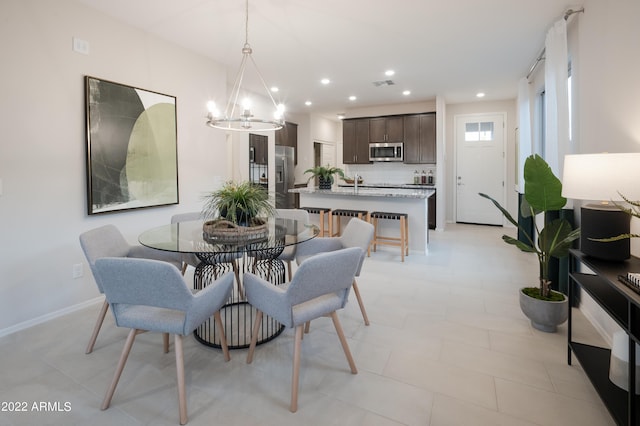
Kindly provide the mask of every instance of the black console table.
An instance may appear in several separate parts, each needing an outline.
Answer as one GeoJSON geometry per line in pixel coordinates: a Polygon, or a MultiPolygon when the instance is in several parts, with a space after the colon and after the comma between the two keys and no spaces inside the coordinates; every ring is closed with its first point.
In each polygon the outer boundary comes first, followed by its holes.
{"type": "Polygon", "coordinates": [[[595,302],[629,335],[629,346],[628,392],[620,388],[609,380],[609,365],[612,350],[572,341],[572,314],[569,308],[568,327],[568,364],[571,365],[572,352],[580,363],[616,423],[620,425],[637,425],[640,420],[638,413],[640,406],[640,397],[635,395],[636,357],[635,344],[640,341],[640,296],[618,280],[618,275],[624,275],[628,272],[640,272],[640,258],[634,257],[624,262],[611,262],[603,261],[586,256],[578,250],[570,250],[571,259],[569,270],[569,285],[568,294],[570,302],[574,300],[576,289],[580,288],[592,297],[595,302]],[[580,265],[584,265],[593,272],[581,272],[580,265]]]}

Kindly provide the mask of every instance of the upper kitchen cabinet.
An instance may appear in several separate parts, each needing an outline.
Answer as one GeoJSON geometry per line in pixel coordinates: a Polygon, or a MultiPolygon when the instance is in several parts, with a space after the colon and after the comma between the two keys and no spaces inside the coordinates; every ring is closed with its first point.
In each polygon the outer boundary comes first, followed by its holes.
{"type": "Polygon", "coordinates": [[[250,161],[252,163],[263,165],[268,165],[268,137],[264,135],[253,134],[249,134],[249,139],[250,161]]]}
{"type": "Polygon", "coordinates": [[[369,141],[373,143],[388,142],[403,142],[404,134],[403,116],[391,116],[389,117],[369,118],[369,141]]]}
{"type": "Polygon", "coordinates": [[[297,144],[297,140],[298,124],[289,122],[285,122],[285,125],[280,129],[275,132],[275,145],[290,146],[294,148],[294,164],[298,165],[297,164],[298,155],[297,144]]]}
{"type": "Polygon", "coordinates": [[[436,113],[426,113],[424,114],[408,115],[404,117],[404,163],[409,164],[436,164],[436,113]]]}
{"type": "Polygon", "coordinates": [[[343,164],[369,164],[369,119],[364,118],[362,119],[351,119],[343,120],[343,164]]]}

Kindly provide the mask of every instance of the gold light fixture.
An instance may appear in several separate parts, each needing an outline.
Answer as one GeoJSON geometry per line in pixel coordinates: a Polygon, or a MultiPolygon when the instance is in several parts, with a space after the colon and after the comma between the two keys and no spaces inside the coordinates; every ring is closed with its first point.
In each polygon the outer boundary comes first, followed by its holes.
{"type": "Polygon", "coordinates": [[[276,103],[252,56],[252,49],[248,42],[248,0],[245,1],[245,41],[242,51],[243,56],[239,70],[236,76],[232,90],[224,112],[223,114],[218,110],[214,102],[210,101],[207,106],[208,110],[207,120],[206,124],[211,127],[224,130],[243,131],[252,131],[277,130],[283,127],[284,123],[284,105],[276,103]],[[248,91],[242,87],[245,72],[248,62],[252,64],[262,84],[264,89],[272,103],[274,108],[273,115],[271,118],[260,118],[254,116],[251,109],[252,105],[251,101],[247,95],[248,91]],[[241,92],[246,96],[241,99],[242,105],[237,104],[240,99],[241,92]]]}

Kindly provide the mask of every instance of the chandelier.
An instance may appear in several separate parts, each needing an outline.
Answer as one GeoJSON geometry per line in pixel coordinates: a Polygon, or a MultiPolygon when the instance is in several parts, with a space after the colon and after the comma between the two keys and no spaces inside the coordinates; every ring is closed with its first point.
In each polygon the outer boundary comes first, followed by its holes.
{"type": "Polygon", "coordinates": [[[248,42],[248,0],[246,0],[245,7],[245,41],[242,51],[243,56],[240,67],[235,79],[224,113],[220,112],[212,100],[207,105],[208,111],[206,124],[211,127],[224,130],[245,131],[278,130],[284,126],[284,105],[276,103],[261,74],[252,56],[252,49],[248,42]],[[248,91],[242,87],[245,71],[248,63],[252,63],[256,73],[274,107],[272,118],[262,117],[264,118],[255,117],[252,112],[251,100],[247,97],[240,99],[241,92],[245,93],[248,91]],[[242,105],[237,104],[241,99],[242,105]]]}

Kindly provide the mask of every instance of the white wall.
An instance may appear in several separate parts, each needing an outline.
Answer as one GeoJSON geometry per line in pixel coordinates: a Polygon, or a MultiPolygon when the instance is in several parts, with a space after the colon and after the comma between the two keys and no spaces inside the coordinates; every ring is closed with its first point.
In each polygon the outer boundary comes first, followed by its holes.
{"type": "Polygon", "coordinates": [[[224,134],[204,125],[206,100],[221,95],[226,98],[226,74],[217,63],[125,25],[70,0],[3,0],[0,4],[0,51],[2,55],[0,86],[0,114],[2,126],[0,149],[0,178],[3,184],[0,199],[0,335],[17,325],[93,299],[98,293],[78,242],[78,235],[85,230],[109,223],[117,225],[131,242],[135,242],[140,231],[150,227],[167,223],[174,212],[200,210],[202,193],[215,187],[228,173],[229,162],[224,134]],[[85,108],[83,78],[85,74],[171,95],[177,96],[178,155],[180,205],[93,216],[87,216],[86,197],[85,108]],[[90,55],[81,55],[71,50],[74,35],[90,42],[90,55]],[[84,263],[84,277],[72,280],[72,266],[78,263],[84,263]]]}
{"type": "MultiPolygon", "coordinates": [[[[569,34],[570,46],[577,61],[577,68],[573,74],[576,81],[576,98],[578,113],[576,135],[576,153],[619,152],[640,152],[640,86],[636,73],[640,66],[640,51],[637,44],[640,39],[640,27],[637,23],[637,18],[640,14],[640,3],[636,0],[585,0],[585,13],[579,16],[575,27],[569,27],[578,34],[569,34]]],[[[589,299],[584,297],[581,308],[608,339],[618,326],[589,299]]],[[[631,253],[640,257],[640,239],[631,239],[631,253]]],[[[640,233],[639,220],[633,219],[631,232],[640,233]]]]}

